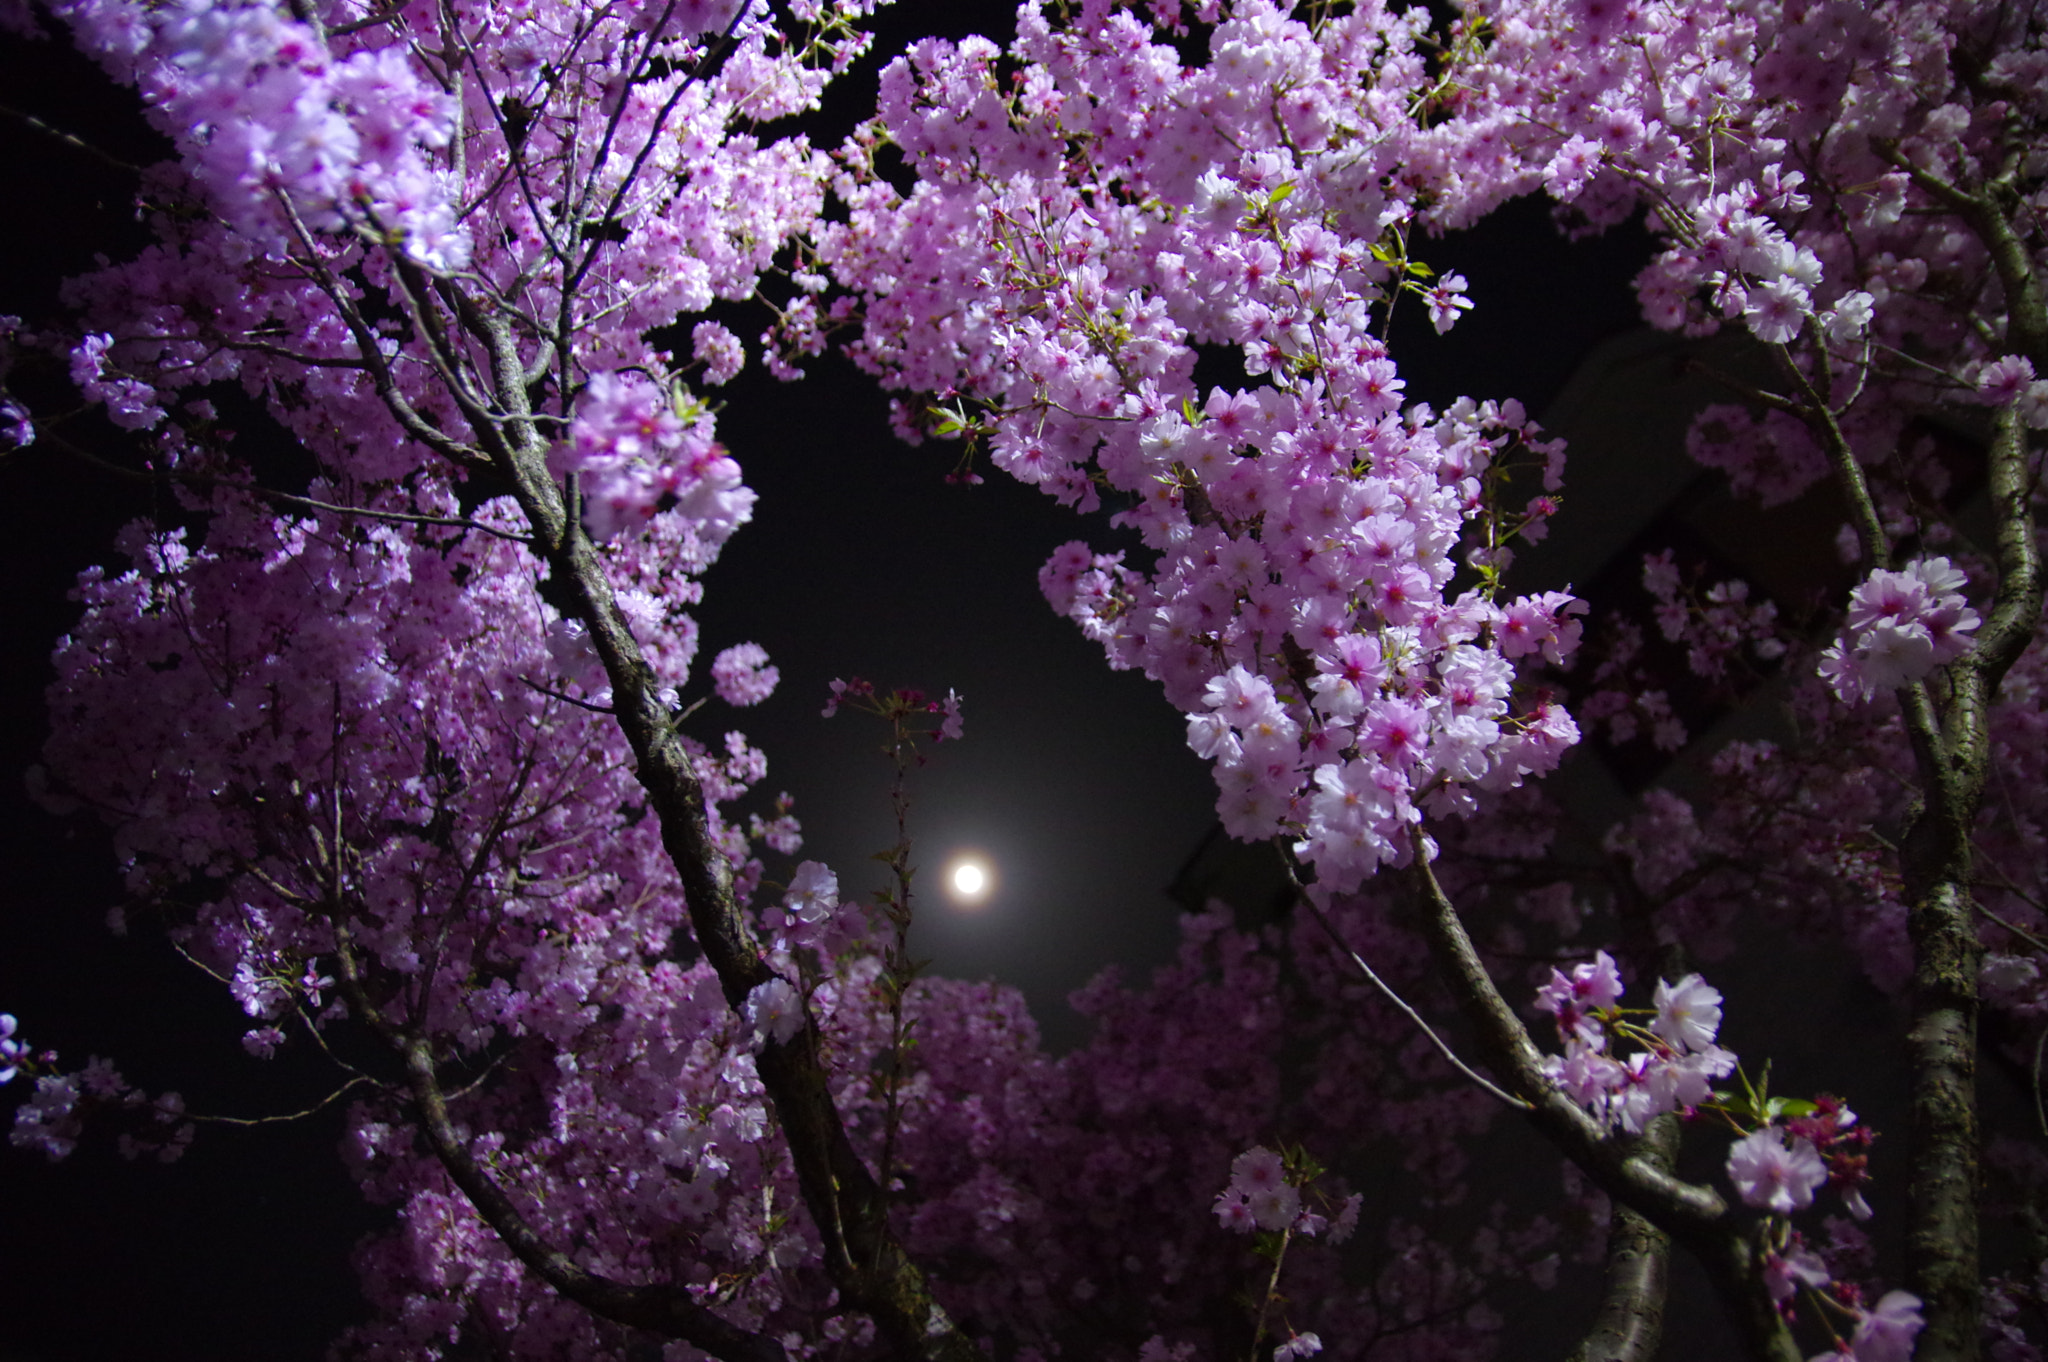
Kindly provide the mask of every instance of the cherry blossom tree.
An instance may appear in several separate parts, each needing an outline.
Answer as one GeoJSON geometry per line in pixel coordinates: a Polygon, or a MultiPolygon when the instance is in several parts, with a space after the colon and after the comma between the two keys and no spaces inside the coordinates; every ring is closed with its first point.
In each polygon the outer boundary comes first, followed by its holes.
{"type": "MultiPolygon", "coordinates": [[[[173,512],[123,536],[129,570],[86,575],[81,624],[59,648],[45,799],[111,820],[133,904],[243,1006],[248,1050],[328,1049],[363,1191],[402,1210],[361,1262],[376,1317],[342,1344],[360,1356],[619,1355],[651,1335],[678,1356],[1478,1356],[1501,1343],[1503,1293],[1552,1285],[1562,1263],[1606,1259],[1583,1357],[1654,1356],[1674,1246],[1695,1259],[1754,1357],[2034,1357],[2040,1258],[1985,1281],[1977,1062],[2039,1030],[2042,988],[2036,476],[2048,395],[2042,232],[2047,21],[2034,5],[1471,3],[1447,26],[1375,3],[1024,6],[1013,43],[923,41],[885,67],[876,117],[830,154],[782,128],[865,52],[866,2],[264,6],[64,0],[44,16],[140,93],[179,158],[147,173],[152,248],[71,282],[66,319],[7,324],[8,363],[57,367],[125,442],[93,449],[73,416],[7,403],[11,443],[109,463],[162,489],[173,512]],[[760,360],[788,378],[834,339],[892,391],[906,438],[959,440],[965,480],[987,462],[1081,512],[1112,509],[1122,546],[1066,545],[1040,574],[1049,603],[1184,713],[1231,837],[1269,844],[1292,905],[1278,923],[1191,917],[1178,959],[1141,989],[1107,975],[1076,998],[1096,1037],[1055,1061],[1012,990],[920,978],[909,954],[909,820],[899,789],[894,888],[863,905],[801,847],[788,807],[747,809],[764,758],[736,731],[711,740],[699,707],[758,703],[778,680],[765,650],[742,642],[696,668],[698,579],[753,506],[706,395],[746,364],[746,343],[705,311],[744,298],[770,309],[760,360]],[[1766,505],[1830,483],[1861,580],[1810,616],[1654,557],[1642,577],[1655,633],[1514,570],[1560,510],[1569,456],[1508,393],[1436,409],[1405,401],[1391,318],[1417,308],[1440,333],[1487,299],[1426,264],[1432,239],[1536,192],[1578,233],[1644,216],[1661,249],[1637,282],[1652,325],[1749,338],[1690,449],[1766,505]],[[1899,1060],[1913,1082],[1908,1185],[1869,1185],[1869,1127],[1841,1097],[1781,1094],[1718,1042],[1727,997],[1700,973],[1754,907],[1832,943],[1902,1001],[1899,1060]],[[1789,720],[1776,738],[1700,747],[1696,799],[1659,788],[1579,855],[1550,775],[1580,741],[1686,743],[1670,691],[1770,674],[1789,720]],[[1569,1170],[1566,1206],[1471,1198],[1475,1140],[1541,1136],[1569,1170]],[[273,486],[233,434],[230,401],[256,405],[319,470],[303,489],[273,486]],[[1904,1284],[1881,1281],[1853,1222],[1817,1230],[1821,1202],[1905,1228],[1904,1284]],[[1403,1200],[1366,1209],[1369,1159],[1403,1169],[1403,1200]]],[[[196,1127],[181,1101],[36,1051],[1,1019],[0,1075],[28,1083],[13,1141],[58,1158],[103,1121],[130,1151],[175,1158],[196,1127]]],[[[961,703],[846,682],[831,699],[887,724],[900,778],[924,743],[961,736],[961,703]]],[[[2038,1194],[2042,1160],[2016,1145],[2001,1173],[2038,1194]]]]}

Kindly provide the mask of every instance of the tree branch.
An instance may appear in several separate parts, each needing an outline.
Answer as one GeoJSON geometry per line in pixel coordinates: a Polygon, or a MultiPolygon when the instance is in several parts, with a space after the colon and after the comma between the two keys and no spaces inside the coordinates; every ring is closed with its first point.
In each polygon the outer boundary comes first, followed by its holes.
{"type": "Polygon", "coordinates": [[[743,1330],[697,1304],[684,1287],[664,1285],[631,1286],[591,1273],[545,1243],[496,1182],[478,1163],[452,1125],[426,1040],[414,1039],[403,1052],[409,1084],[425,1135],[448,1175],[510,1251],[553,1289],[602,1317],[688,1343],[728,1362],[786,1362],[787,1353],[776,1339],[743,1330]]]}
{"type": "Polygon", "coordinates": [[[1312,899],[1296,875],[1291,858],[1282,850],[1283,866],[1299,903],[1306,907],[1340,953],[1346,956],[1359,971],[1381,994],[1416,1025],[1453,1067],[1482,1089],[1507,1105],[1526,1111],[1531,1108],[1531,1103],[1504,1090],[1465,1064],[1429,1024],[1375,972],[1363,958],[1345,942],[1322,908],[1312,899]]]}
{"type": "MultiPolygon", "coordinates": [[[[1609,1235],[1605,1292],[1587,1336],[1567,1362],[1655,1362],[1662,1336],[1663,1315],[1667,1298],[1671,1237],[1625,1204],[1616,1205],[1609,1235]]],[[[1640,1156],[1668,1171],[1678,1148],[1680,1129],[1677,1114],[1667,1113],[1654,1119],[1639,1145],[1640,1156]]]]}
{"type": "Polygon", "coordinates": [[[467,518],[406,513],[333,503],[218,476],[179,469],[130,470],[44,428],[37,433],[47,444],[99,471],[129,482],[160,486],[184,486],[202,490],[231,489],[279,505],[308,511],[394,523],[444,527],[478,532],[510,542],[531,545],[530,537],[467,518]]]}
{"type": "Polygon", "coordinates": [[[1849,505],[1862,548],[1863,563],[1867,569],[1889,569],[1892,565],[1890,542],[1858,460],[1833,412],[1808,375],[1798,367],[1785,343],[1770,346],[1776,365],[1804,394],[1805,402],[1788,404],[1783,409],[1805,421],[1820,442],[1849,505]]]}
{"type": "Polygon", "coordinates": [[[393,1049],[404,1066],[407,1086],[420,1116],[420,1128],[447,1174],[509,1251],[551,1288],[604,1318],[689,1343],[726,1362],[787,1362],[787,1354],[778,1341],[742,1330],[698,1305],[684,1287],[665,1285],[626,1285],[590,1272],[544,1242],[503,1190],[477,1162],[451,1120],[427,1039],[401,1030],[370,998],[347,920],[345,903],[336,893],[327,902],[327,916],[334,934],[340,987],[354,1014],[393,1049]]]}
{"type": "MultiPolygon", "coordinates": [[[[508,324],[471,306],[461,313],[492,364],[492,384],[511,414],[491,438],[500,466],[535,531],[535,541],[602,661],[612,686],[614,716],[634,753],[636,774],[660,823],[663,845],[677,869],[696,942],[718,975],[727,1004],[738,1012],[753,989],[775,977],[733,893],[730,864],[710,835],[705,794],[689,752],[658,694],[658,684],[624,617],[595,546],[567,513],[564,495],[546,466],[547,445],[527,411],[522,362],[508,324]]],[[[807,1206],[823,1241],[825,1265],[846,1307],[868,1313],[899,1356],[939,1362],[981,1362],[982,1351],[955,1328],[888,1224],[886,1195],[851,1143],[831,1093],[820,1033],[808,1014],[804,1028],[786,1043],[768,1042],[756,1059],[757,1070],[776,1110],[807,1206]]]]}
{"type": "Polygon", "coordinates": [[[1530,1122],[1603,1190],[1684,1245],[1702,1262],[1751,1353],[1760,1362],[1800,1362],[1801,1353],[1763,1286],[1755,1247],[1734,1225],[1727,1205],[1713,1189],[1678,1180],[1635,1142],[1624,1144],[1547,1079],[1541,1069],[1541,1056],[1518,1017],[1499,992],[1429,864],[1419,828],[1412,833],[1413,869],[1426,937],[1487,1060],[1509,1087],[1531,1102],[1530,1122]]]}
{"type": "Polygon", "coordinates": [[[24,111],[5,105],[0,105],[0,117],[9,118],[62,145],[126,176],[140,176],[143,172],[141,168],[118,158],[71,133],[55,127],[24,111]]]}
{"type": "Polygon", "coordinates": [[[204,1124],[250,1127],[296,1122],[317,1114],[326,1109],[355,1088],[367,1085],[382,1086],[366,1075],[357,1074],[310,1106],[297,1111],[254,1117],[238,1117],[190,1112],[184,1113],[188,1119],[204,1124]]]}
{"type": "MultiPolygon", "coordinates": [[[[2026,429],[2009,406],[1996,415],[1988,468],[1998,580],[1988,617],[1970,652],[1948,667],[1948,704],[1938,717],[1924,685],[1901,690],[1921,785],[1922,805],[1902,841],[1900,856],[1914,956],[1907,1048],[1912,1068],[1909,1285],[1922,1299],[1927,1323],[1915,1354],[1925,1362],[1971,1362],[1979,1353],[1980,1299],[1978,1192],[1980,1141],[1975,1088],[1980,950],[1971,895],[1973,830],[1992,759],[1989,716],[2003,677],[2038,632],[2043,598],[2042,570],[2031,502],[2033,478],[2026,429]]],[[[1972,191],[1908,161],[1895,144],[1879,143],[1878,150],[1974,231],[1990,255],[2006,297],[2006,348],[2048,369],[2048,299],[2039,273],[2011,218],[2021,208],[2010,182],[1992,182],[1972,191]]]]}

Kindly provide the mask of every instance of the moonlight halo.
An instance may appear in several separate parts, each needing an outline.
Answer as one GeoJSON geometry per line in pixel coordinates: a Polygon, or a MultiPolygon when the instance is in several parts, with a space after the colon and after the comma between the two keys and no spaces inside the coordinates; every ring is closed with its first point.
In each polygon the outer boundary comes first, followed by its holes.
{"type": "Polygon", "coordinates": [[[954,907],[969,911],[976,910],[986,905],[995,889],[997,879],[993,865],[985,855],[974,851],[956,851],[947,857],[942,878],[946,897],[954,907]]]}

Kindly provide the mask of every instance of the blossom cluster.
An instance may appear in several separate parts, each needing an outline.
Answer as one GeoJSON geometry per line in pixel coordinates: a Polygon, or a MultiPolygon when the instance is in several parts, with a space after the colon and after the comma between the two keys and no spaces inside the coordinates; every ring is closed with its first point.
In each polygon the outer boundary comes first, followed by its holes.
{"type": "Polygon", "coordinates": [[[404,48],[393,46],[336,56],[312,28],[264,3],[242,4],[197,0],[161,8],[112,0],[76,0],[53,8],[113,71],[144,86],[153,120],[176,139],[192,177],[243,241],[281,257],[302,230],[331,231],[352,228],[401,246],[408,259],[435,271],[460,269],[470,261],[470,237],[457,209],[457,189],[429,154],[448,147],[457,130],[457,101],[423,77],[404,48]]]}
{"type": "Polygon", "coordinates": [[[1593,961],[1576,965],[1569,976],[1553,968],[1551,980],[1538,991],[1536,1006],[1554,1016],[1566,1053],[1544,1058],[1545,1074],[1565,1093],[1611,1126],[1639,1135],[1658,1114],[1699,1106],[1712,1098],[1714,1081],[1735,1071],[1736,1055],[1714,1043],[1721,1021],[1722,995],[1697,975],[1684,976],[1676,985],[1660,980],[1655,993],[1654,1016],[1646,1028],[1613,1026],[1624,987],[1617,964],[1607,952],[1600,951],[1593,961]],[[1618,1032],[1644,1044],[1624,1060],[1609,1050],[1618,1032]]]}
{"type": "MultiPolygon", "coordinates": [[[[1695,418],[1695,453],[1769,504],[1787,501],[1828,475],[1818,408],[1863,469],[1888,535],[1946,532],[1938,441],[1915,417],[1979,404],[2011,409],[2026,426],[2048,419],[2048,392],[2010,321],[2018,314],[1990,240],[1957,204],[1994,183],[2041,142],[2048,111],[2038,93],[2048,57],[2037,21],[1993,6],[1918,0],[1867,10],[1793,0],[1588,7],[1568,0],[1489,0],[1468,10],[1467,32],[1485,34],[1460,69],[1456,113],[1435,130],[1450,177],[1441,212],[1467,220],[1511,196],[1543,187],[1583,231],[1601,231],[1641,208],[1664,250],[1636,281],[1645,317],[1655,326],[1702,337],[1729,325],[1782,348],[1778,402],[1708,408],[1695,418]],[[1960,79],[1945,55],[1966,47],[1981,54],[1983,78],[1960,79]]],[[[2012,202],[2019,223],[2041,210],[2039,164],[2030,162],[2012,202]]],[[[2018,227],[2031,270],[2040,270],[2040,242],[2018,227]]]]}
{"type": "MultiPolygon", "coordinates": [[[[730,1012],[707,966],[662,963],[684,905],[615,727],[562,695],[602,701],[602,674],[554,628],[560,619],[537,597],[535,561],[513,538],[318,518],[284,520],[223,493],[199,551],[178,535],[130,530],[131,572],[90,575],[80,588],[87,612],[61,654],[53,704],[71,720],[47,751],[61,790],[116,819],[130,893],[150,904],[201,877],[165,927],[217,976],[255,1024],[242,1043],[253,1056],[348,1023],[333,933],[308,828],[314,822],[352,847],[344,907],[358,974],[455,1054],[500,1045],[563,1112],[560,1137],[506,1136],[522,1097],[476,1094],[462,1110],[500,1166],[573,1185],[583,1158],[670,1168],[637,1132],[656,1128],[677,1145],[678,1185],[632,1215],[606,1208],[633,1235],[718,1224],[729,1195],[709,1171],[722,1159],[749,1188],[736,1222],[753,1226],[765,1184],[790,1205],[796,1193],[776,1160],[735,1154],[763,1131],[744,1019],[730,1012]],[[635,1137],[591,1143],[585,1135],[609,1123],[635,1137]],[[129,735],[121,746],[91,740],[108,723],[129,735]]],[[[372,1102],[351,1117],[365,1183],[418,1208],[412,1228],[369,1257],[373,1281],[411,1282],[412,1261],[475,1261],[486,1277],[516,1270],[469,1210],[449,1220],[445,1182],[408,1137],[382,1144],[401,1117],[372,1102]],[[408,1233],[432,1240],[447,1227],[446,1255],[415,1259],[408,1233]]],[[[710,824],[744,894],[762,878],[756,838],[793,852],[801,842],[787,811],[753,835],[731,809],[763,775],[761,757],[735,733],[722,748],[682,740],[697,753],[710,824]]],[[[40,1082],[15,1135],[54,1155],[68,1152],[89,1115],[120,1116],[71,1074],[40,1082]]],[[[614,552],[624,580],[679,583],[694,544],[670,519],[614,552]]],[[[634,620],[670,677],[687,686],[695,637],[658,612],[634,620]]],[[[761,657],[738,649],[727,688],[759,689],[761,657]]],[[[516,513],[502,502],[475,511],[484,524],[507,527],[516,513]]],[[[564,1190],[552,1203],[570,1221],[605,1201],[577,1206],[564,1190]]]]}
{"type": "Polygon", "coordinates": [[[1246,1234],[1256,1228],[1270,1232],[1293,1230],[1312,1235],[1326,1226],[1323,1218],[1303,1211],[1299,1189],[1289,1179],[1281,1155],[1263,1146],[1254,1146],[1233,1160],[1229,1185],[1216,1199],[1213,1211],[1223,1228],[1246,1234]]]}
{"type": "Polygon", "coordinates": [[[844,702],[856,702],[865,710],[896,721],[917,714],[941,715],[939,726],[933,736],[935,742],[958,740],[964,735],[963,700],[952,688],[942,700],[930,700],[923,692],[915,689],[880,691],[870,682],[856,676],[851,680],[835,678],[829,684],[829,696],[821,717],[833,717],[844,702]]]}
{"type": "MultiPolygon", "coordinates": [[[[1544,1073],[1558,1088],[1609,1125],[1637,1135],[1659,1114],[1728,1105],[1713,1083],[1737,1071],[1737,1056],[1716,1044],[1724,997],[1696,974],[1674,983],[1659,980],[1648,1024],[1637,1024],[1620,1005],[1624,987],[1617,963],[1603,950],[1567,974],[1558,968],[1536,994],[1536,1008],[1555,1017],[1565,1055],[1544,1057],[1544,1073]],[[1626,1036],[1642,1046],[1624,1060],[1609,1052],[1616,1036],[1626,1036]]],[[[1729,1178],[1746,1204],[1784,1215],[1811,1205],[1816,1191],[1831,1180],[1839,1189],[1845,1206],[1860,1219],[1872,1214],[1862,1195],[1871,1133],[1840,1100],[1824,1095],[1812,1101],[1766,1107],[1770,1117],[1733,1144],[1726,1163],[1729,1178]]]]}
{"type": "Polygon", "coordinates": [[[1868,169],[1853,196],[1835,199],[1828,210],[1882,246],[1914,228],[1900,224],[1911,181],[1905,172],[1880,160],[1869,140],[1825,137],[1823,154],[1792,169],[1787,148],[1817,139],[1844,113],[1871,139],[1907,135],[1907,156],[1938,160],[1940,141],[1963,130],[1946,117],[1915,123],[1915,104],[1930,73],[1913,44],[1925,34],[1918,15],[1888,16],[1799,3],[1707,8],[1653,2],[1629,11],[1600,9],[1591,23],[1580,5],[1538,2],[1482,5],[1473,13],[1498,35],[1464,71],[1473,92],[1461,105],[1461,129],[1441,134],[1446,147],[1479,150],[1451,163],[1456,213],[1473,214],[1502,198],[1540,186],[1597,227],[1619,221],[1641,197],[1659,203],[1656,225],[1670,244],[1637,282],[1647,317],[1660,326],[1709,330],[1725,319],[1768,343],[1786,344],[1812,325],[1832,346],[1854,346],[1881,318],[1894,294],[1915,287],[1912,257],[1880,251],[1856,270],[1829,216],[1809,213],[1820,185],[1868,169]],[[1570,92],[1535,119],[1527,110],[1531,84],[1560,69],[1575,72],[1570,92]]]}
{"type": "Polygon", "coordinates": [[[125,429],[145,429],[161,421],[165,413],[156,403],[154,390],[147,383],[109,371],[108,351],[113,347],[113,337],[104,333],[86,336],[72,352],[70,370],[72,381],[88,400],[103,405],[113,423],[125,429]]]}
{"type": "Polygon", "coordinates": [[[742,484],[740,466],[714,438],[709,410],[663,390],[640,374],[594,374],[578,400],[567,438],[554,448],[550,465],[559,476],[576,475],[580,481],[585,521],[597,537],[607,540],[626,530],[641,528],[656,515],[672,509],[689,520],[709,548],[718,546],[751,517],[755,495],[742,484]]]}
{"type": "Polygon", "coordinates": [[[1867,1309],[1858,1307],[1852,1310],[1855,1326],[1845,1346],[1817,1356],[1811,1362],[1911,1362],[1915,1341],[1925,1326],[1919,1298],[1905,1291],[1895,1290],[1886,1293],[1867,1309]]]}
{"type": "Polygon", "coordinates": [[[1846,701],[1868,700],[1879,692],[1909,685],[1966,653],[1980,620],[1963,595],[1968,579],[1945,556],[1914,561],[1901,571],[1877,569],[1851,593],[1846,636],[1824,653],[1819,672],[1838,697],[1846,701]]]}
{"type": "Polygon", "coordinates": [[[126,1081],[109,1061],[95,1057],[82,1069],[67,1072],[56,1069],[56,1055],[44,1054],[32,1095],[16,1109],[9,1138],[14,1147],[37,1151],[53,1162],[69,1157],[85,1133],[89,1116],[95,1125],[117,1127],[116,1146],[123,1157],[132,1160],[147,1152],[166,1164],[179,1160],[194,1139],[195,1129],[179,1093],[167,1092],[152,1098],[126,1081]]]}
{"type": "Polygon", "coordinates": [[[52,1160],[65,1159],[75,1148],[84,1127],[76,1112],[79,1094],[78,1076],[69,1074],[50,1074],[39,1077],[31,1098],[15,1110],[10,1142],[17,1147],[36,1149],[52,1160]]]}
{"type": "MultiPolygon", "coordinates": [[[[1558,592],[1501,603],[1492,582],[1456,583],[1461,541],[1487,569],[1506,565],[1505,522],[1534,538],[1553,503],[1541,497],[1511,517],[1495,504],[1495,465],[1527,449],[1544,455],[1546,491],[1555,491],[1561,458],[1515,403],[1402,408],[1402,382],[1384,341],[1384,312],[1408,290],[1411,264],[1387,248],[1414,210],[1399,197],[1409,129],[1383,116],[1419,94],[1410,29],[1363,11],[1313,26],[1254,0],[1217,21],[1208,65],[1189,66],[1133,12],[1103,6],[1097,23],[1055,29],[1046,13],[1027,7],[1011,54],[1021,69],[1009,93],[993,79],[993,44],[924,42],[885,71],[879,129],[920,173],[907,197],[878,177],[846,176],[851,222],[819,230],[819,255],[858,302],[864,328],[854,355],[895,386],[959,397],[942,429],[983,440],[995,466],[1085,512],[1108,495],[1157,560],[1146,572],[1075,542],[1057,552],[1040,576],[1048,600],[1104,646],[1113,667],[1143,669],[1190,718],[1191,742],[1214,764],[1223,824],[1240,839],[1290,835],[1326,890],[1352,889],[1381,864],[1406,862],[1423,808],[1454,814],[1553,766],[1578,733],[1564,710],[1518,680],[1517,662],[1562,664],[1578,641],[1577,602],[1558,592]],[[1204,347],[1234,355],[1251,386],[1196,385],[1194,361],[1204,347]],[[1054,148],[1061,139],[1089,148],[1082,174],[1054,148]]],[[[1463,309],[1458,279],[1425,291],[1440,326],[1463,309]]]]}
{"type": "Polygon", "coordinates": [[[1292,1335],[1275,1347],[1272,1356],[1273,1362],[1287,1362],[1291,1359],[1304,1358],[1321,1353],[1323,1349],[1322,1340],[1316,1332],[1304,1331],[1292,1335]]]}
{"type": "MultiPolygon", "coordinates": [[[[1536,1006],[1555,1017],[1567,1054],[1545,1058],[1545,1072],[1558,1087],[1605,1122],[1638,1135],[1657,1114],[1709,1106],[1727,1115],[1743,1108],[1741,1103],[1713,1090],[1713,1081],[1736,1071],[1736,1056],[1714,1044],[1722,1018],[1722,995],[1696,975],[1657,984],[1653,1014],[1645,1027],[1632,1021],[1620,1004],[1624,985],[1612,956],[1602,951],[1567,974],[1558,969],[1538,992],[1536,1006]],[[1623,1062],[1607,1053],[1611,1034],[1626,1034],[1645,1046],[1623,1062]]],[[[1782,1218],[1812,1205],[1818,1189],[1832,1182],[1853,1216],[1866,1220],[1872,1213],[1863,1195],[1871,1133],[1839,1099],[1824,1095],[1811,1102],[1766,1101],[1752,1091],[1746,1113],[1763,1118],[1731,1145],[1724,1169],[1743,1203],[1782,1218]]],[[[1773,1300],[1789,1314],[1797,1291],[1837,1288],[1829,1309],[1855,1318],[1853,1336],[1840,1351],[1825,1355],[1841,1362],[1904,1362],[1922,1325],[1918,1297],[1892,1291],[1867,1311],[1854,1284],[1836,1282],[1830,1264],[1788,1232],[1768,1239],[1763,1265],[1764,1284],[1773,1300]]]]}
{"type": "Polygon", "coordinates": [[[780,670],[769,662],[767,651],[758,644],[746,643],[726,648],[714,659],[710,671],[714,687],[722,700],[737,707],[751,706],[767,699],[779,682],[780,670]]]}
{"type": "Polygon", "coordinates": [[[2048,379],[2036,378],[2032,360],[2023,355],[2008,354],[1987,362],[1975,370],[1977,398],[1985,404],[1996,407],[2014,406],[2024,425],[2031,429],[2048,429],[2048,379]]]}

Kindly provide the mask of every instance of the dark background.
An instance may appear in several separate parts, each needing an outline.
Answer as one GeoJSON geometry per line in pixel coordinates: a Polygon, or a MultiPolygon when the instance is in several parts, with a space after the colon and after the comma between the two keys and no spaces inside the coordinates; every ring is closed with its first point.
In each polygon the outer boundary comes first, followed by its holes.
{"type": "MultiPolygon", "coordinates": [[[[871,853],[890,843],[881,726],[860,716],[818,717],[829,678],[852,676],[966,697],[966,741],[944,747],[914,781],[918,861],[934,871],[954,848],[982,850],[999,868],[999,892],[971,916],[927,894],[917,944],[941,974],[998,978],[1022,987],[1056,1048],[1083,1037],[1064,995],[1112,960],[1141,967],[1170,951],[1177,908],[1165,890],[1212,825],[1207,769],[1184,748],[1182,721],[1140,675],[1109,672],[1098,650],[1043,604],[1034,573],[1056,544],[1080,536],[1106,549],[1122,542],[1100,519],[1084,524],[1036,492],[996,475],[979,488],[945,484],[954,447],[903,448],[887,434],[883,395],[841,361],[820,361],[806,384],[782,386],[755,368],[722,391],[721,431],[762,500],[707,578],[703,657],[736,641],[760,641],[783,671],[782,689],[760,709],[706,723],[706,737],[739,726],[771,757],[767,789],[793,793],[812,856],[836,866],[849,892],[874,886],[871,853]]],[[[358,1200],[334,1153],[340,1121],[332,1116],[251,1131],[208,1129],[179,1165],[129,1164],[93,1141],[66,1164],[0,1148],[0,1362],[84,1362],[146,1356],[161,1362],[312,1359],[360,1311],[348,1251],[381,1217],[358,1200]]],[[[148,1090],[180,1089],[196,1108],[255,1115],[239,1008],[149,936],[113,939],[104,918],[121,897],[103,836],[88,823],[49,818],[26,801],[19,774],[38,756],[50,646],[76,616],[66,593],[78,569],[104,561],[116,527],[150,508],[132,492],[38,447],[0,458],[0,561],[6,718],[0,745],[0,1000],[31,1040],[75,1062],[102,1053],[148,1090]]],[[[1543,204],[1523,203],[1420,255],[1468,277],[1477,308],[1443,339],[1411,307],[1393,337],[1411,399],[1519,396],[1537,413],[1553,406],[1588,352],[1637,324],[1627,280],[1649,254],[1640,231],[1569,245],[1551,230],[1543,204]]],[[[1,47],[0,183],[10,187],[0,313],[50,317],[61,278],[140,247],[130,177],[23,121],[22,111],[137,163],[163,155],[134,115],[134,101],[61,43],[3,38],[1,47]]],[[[910,3],[888,11],[876,51],[884,58],[926,32],[1008,34],[1005,7],[910,3]]],[[[818,135],[831,142],[871,98],[877,57],[840,85],[818,135]]],[[[266,1074],[268,1111],[319,1092],[321,1075],[279,1059],[266,1074]]],[[[1588,496],[1566,511],[1587,532],[1619,515],[1588,496]]],[[[1686,486],[1665,444],[1654,482],[1686,486]]]]}

